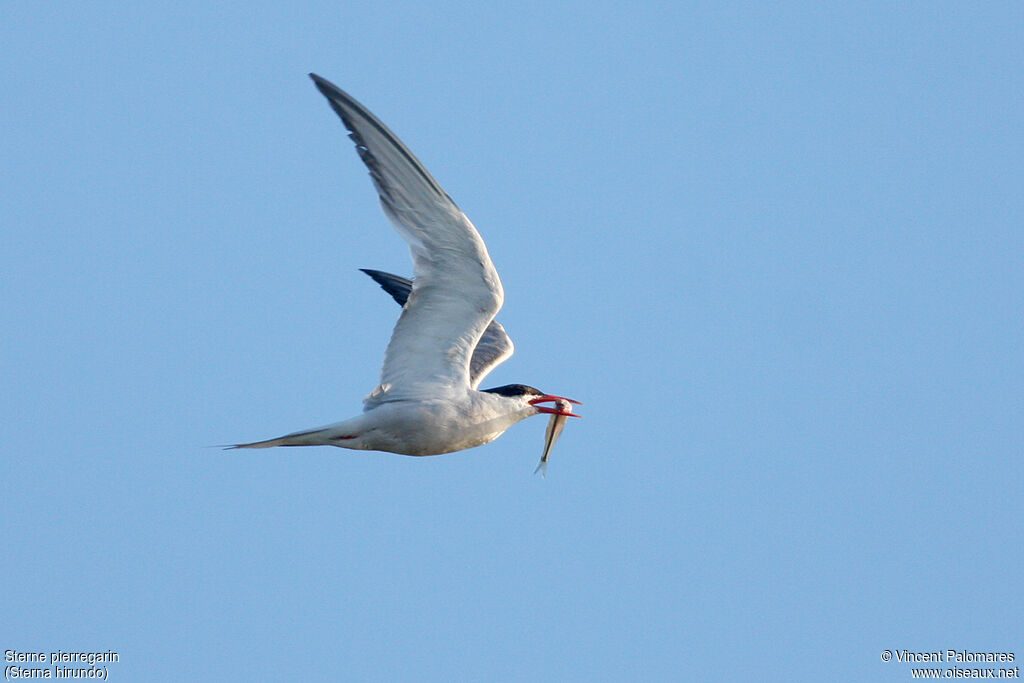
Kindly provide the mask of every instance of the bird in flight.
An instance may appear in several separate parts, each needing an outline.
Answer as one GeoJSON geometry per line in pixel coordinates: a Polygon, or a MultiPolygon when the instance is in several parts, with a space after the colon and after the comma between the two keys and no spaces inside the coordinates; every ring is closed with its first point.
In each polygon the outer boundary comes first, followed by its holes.
{"type": "Polygon", "coordinates": [[[543,470],[555,440],[578,401],[546,393],[521,383],[479,390],[483,377],[514,353],[513,342],[495,318],[505,298],[502,285],[482,239],[472,223],[408,149],[387,127],[351,96],[318,75],[309,75],[347,128],[377,190],[383,211],[411,249],[414,276],[412,280],[375,270],[363,270],[403,307],[385,353],[379,384],[363,399],[363,413],[351,419],[262,441],[232,445],[231,449],[328,445],[352,449],[383,451],[415,456],[444,454],[490,443],[517,422],[537,414],[551,415],[539,470],[543,470]]]}

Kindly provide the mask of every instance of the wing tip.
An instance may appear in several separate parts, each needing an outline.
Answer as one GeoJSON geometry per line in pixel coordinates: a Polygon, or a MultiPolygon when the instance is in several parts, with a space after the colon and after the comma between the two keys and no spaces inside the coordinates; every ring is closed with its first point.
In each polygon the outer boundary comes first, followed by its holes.
{"type": "Polygon", "coordinates": [[[326,97],[330,100],[340,98],[344,100],[349,100],[353,99],[330,81],[322,77],[315,73],[311,72],[308,75],[313,81],[318,90],[326,97]]]}

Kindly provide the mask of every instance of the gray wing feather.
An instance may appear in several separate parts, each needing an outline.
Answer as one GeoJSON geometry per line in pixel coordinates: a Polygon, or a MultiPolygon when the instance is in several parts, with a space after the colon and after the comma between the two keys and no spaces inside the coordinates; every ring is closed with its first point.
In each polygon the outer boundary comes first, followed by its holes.
{"type": "MultiPolygon", "coordinates": [[[[498,365],[514,354],[514,344],[501,324],[495,320],[492,320],[479,341],[473,353],[470,364],[471,388],[477,388],[484,377],[498,365]]],[[[372,269],[359,269],[371,278],[403,308],[412,290],[413,281],[404,277],[372,269]]]]}

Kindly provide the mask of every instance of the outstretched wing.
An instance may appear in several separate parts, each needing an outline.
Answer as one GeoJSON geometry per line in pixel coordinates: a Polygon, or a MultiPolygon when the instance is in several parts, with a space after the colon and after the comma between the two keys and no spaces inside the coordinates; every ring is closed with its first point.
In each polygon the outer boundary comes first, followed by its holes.
{"type": "MultiPolygon", "coordinates": [[[[481,337],[472,355],[470,365],[470,384],[475,390],[485,376],[514,353],[514,344],[503,327],[497,320],[492,320],[481,337]]],[[[400,306],[404,306],[412,289],[413,281],[400,276],[372,269],[360,269],[376,281],[400,306]]]]}
{"type": "Polygon", "coordinates": [[[474,226],[402,142],[356,100],[320,76],[310,74],[316,85],[346,126],[359,154],[369,170],[386,215],[411,248],[414,270],[413,286],[389,342],[382,367],[380,384],[367,399],[367,404],[464,391],[472,386],[470,360],[483,334],[503,303],[503,288],[483,241],[474,226]]]}

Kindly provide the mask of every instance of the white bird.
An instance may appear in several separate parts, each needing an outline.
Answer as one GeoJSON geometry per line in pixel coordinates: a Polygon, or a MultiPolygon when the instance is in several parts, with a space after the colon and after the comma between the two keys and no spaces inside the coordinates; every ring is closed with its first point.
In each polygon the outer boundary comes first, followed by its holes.
{"type": "Polygon", "coordinates": [[[442,454],[490,443],[520,420],[542,413],[552,415],[544,450],[543,463],[567,416],[573,416],[570,403],[580,403],[518,383],[479,391],[479,384],[492,369],[512,355],[514,346],[503,328],[494,318],[504,302],[503,287],[477,229],[403,143],[355,99],[318,75],[309,74],[346,127],[369,171],[386,215],[410,247],[414,269],[413,281],[378,271],[364,270],[403,306],[385,354],[379,385],[364,399],[362,414],[344,421],[267,440],[236,445],[231,448],[329,445],[352,449],[384,451],[415,456],[442,454]]]}

